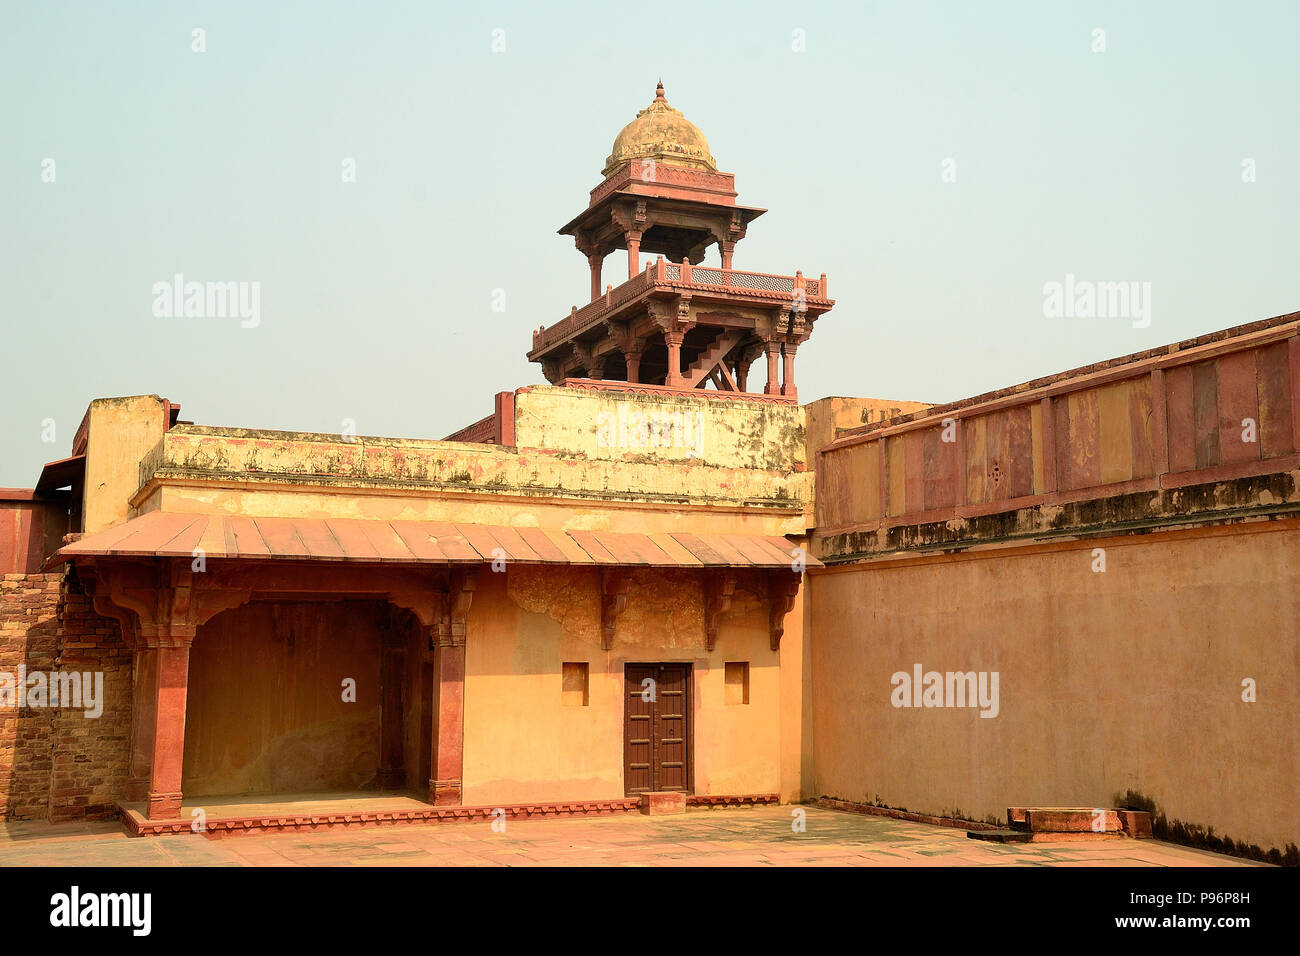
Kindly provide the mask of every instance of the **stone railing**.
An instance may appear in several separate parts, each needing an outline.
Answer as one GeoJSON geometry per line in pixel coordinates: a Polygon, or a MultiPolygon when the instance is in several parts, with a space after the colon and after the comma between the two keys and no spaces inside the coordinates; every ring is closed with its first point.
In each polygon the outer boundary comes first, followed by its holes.
{"type": "Polygon", "coordinates": [[[578,378],[565,378],[556,384],[560,387],[591,391],[606,391],[705,399],[756,402],[781,405],[797,405],[799,401],[795,397],[752,392],[735,392],[712,390],[699,387],[691,388],[627,382],[619,380],[598,380],[578,378]]]}
{"type": "Polygon", "coordinates": [[[817,279],[805,278],[801,271],[792,276],[693,266],[688,262],[672,263],[660,258],[647,264],[641,273],[616,287],[607,287],[605,294],[581,308],[574,307],[569,316],[550,326],[535,330],[533,334],[533,351],[563,341],[608,313],[653,287],[682,290],[714,290],[723,289],[740,294],[755,294],[769,298],[774,294],[788,293],[792,302],[801,292],[806,299],[828,300],[828,283],[824,273],[817,279]]]}

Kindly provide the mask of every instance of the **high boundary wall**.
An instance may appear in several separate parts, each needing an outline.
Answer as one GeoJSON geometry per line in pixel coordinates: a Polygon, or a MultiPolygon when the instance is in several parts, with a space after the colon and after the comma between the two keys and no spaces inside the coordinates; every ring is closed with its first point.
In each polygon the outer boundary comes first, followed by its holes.
{"type": "Polygon", "coordinates": [[[818,453],[814,554],[829,565],[808,575],[814,784],[818,796],[991,822],[1015,805],[1152,806],[1170,835],[1208,835],[1282,852],[1300,841],[1296,783],[1300,776],[1300,415],[1300,314],[1292,314],[847,432],[818,453]],[[906,687],[919,664],[922,674],[998,673],[997,715],[982,718],[978,707],[929,706],[906,687]]]}

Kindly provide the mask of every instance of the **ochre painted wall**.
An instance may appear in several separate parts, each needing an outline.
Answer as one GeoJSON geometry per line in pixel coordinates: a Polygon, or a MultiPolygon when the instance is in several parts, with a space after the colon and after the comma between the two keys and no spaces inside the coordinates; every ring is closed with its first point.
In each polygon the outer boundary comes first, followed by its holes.
{"type": "Polygon", "coordinates": [[[199,629],[191,649],[182,786],[187,798],[208,795],[304,792],[357,789],[375,785],[380,755],[380,639],[388,612],[385,604],[375,601],[256,603],[224,612],[199,629]],[[356,679],[356,703],[342,701],[342,682],[346,678],[356,679]]]}
{"type": "Polygon", "coordinates": [[[168,410],[166,402],[155,395],[93,400],[87,412],[88,438],[86,453],[83,512],[83,531],[91,533],[121,522],[133,514],[128,501],[140,485],[140,463],[159,443],[166,431],[168,410]]]}
{"type": "Polygon", "coordinates": [[[1296,786],[1300,768],[1300,519],[896,560],[884,559],[810,574],[816,792],[822,795],[976,819],[1005,819],[1007,806],[1113,806],[1129,789],[1152,799],[1169,820],[1213,828],[1217,835],[1279,849],[1300,839],[1296,786]],[[983,719],[975,709],[897,708],[891,705],[891,675],[920,663],[926,671],[999,671],[999,716],[983,719]],[[1257,681],[1257,703],[1242,702],[1244,678],[1257,681]],[[1106,571],[1093,572],[1094,548],[1105,548],[1106,571]]]}
{"type": "MultiPolygon", "coordinates": [[[[601,650],[598,571],[511,566],[503,575],[482,570],[468,623],[464,756],[464,804],[471,805],[622,798],[624,663],[632,661],[690,661],[693,665],[695,792],[701,794],[778,793],[781,787],[781,691],[778,654],[769,648],[766,605],[757,596],[758,580],[741,575],[731,610],[723,615],[714,652],[705,650],[703,599],[700,574],[643,570],[633,571],[627,609],[618,619],[613,650],[601,650]],[[586,661],[589,666],[589,704],[583,708],[562,703],[562,663],[586,661]],[[723,664],[731,660],[750,663],[750,704],[726,704],[723,664]]],[[[790,613],[787,627],[799,630],[797,613],[790,613]]]]}

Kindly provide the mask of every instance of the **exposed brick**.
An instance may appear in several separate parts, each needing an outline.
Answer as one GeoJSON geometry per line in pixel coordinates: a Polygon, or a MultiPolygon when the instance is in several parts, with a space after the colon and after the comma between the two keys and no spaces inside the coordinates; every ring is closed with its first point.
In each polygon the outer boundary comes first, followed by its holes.
{"type": "Polygon", "coordinates": [[[123,794],[126,779],[130,722],[131,654],[122,641],[117,623],[94,613],[74,573],[6,574],[0,585],[0,669],[14,674],[21,663],[28,671],[93,670],[104,673],[104,707],[102,717],[92,722],[78,709],[0,710],[0,814],[9,819],[91,820],[112,817],[123,794]]]}

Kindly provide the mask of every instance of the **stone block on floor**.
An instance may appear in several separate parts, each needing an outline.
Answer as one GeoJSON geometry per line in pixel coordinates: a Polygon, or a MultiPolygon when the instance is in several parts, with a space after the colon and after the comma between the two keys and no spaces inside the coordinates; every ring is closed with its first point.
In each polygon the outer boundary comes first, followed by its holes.
{"type": "Polygon", "coordinates": [[[640,798],[640,813],[650,815],[685,814],[686,805],[686,794],[679,791],[673,792],[657,792],[641,793],[640,798]]]}

